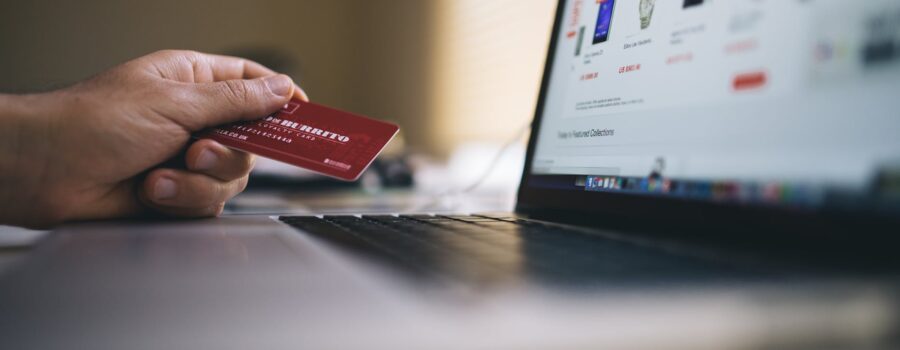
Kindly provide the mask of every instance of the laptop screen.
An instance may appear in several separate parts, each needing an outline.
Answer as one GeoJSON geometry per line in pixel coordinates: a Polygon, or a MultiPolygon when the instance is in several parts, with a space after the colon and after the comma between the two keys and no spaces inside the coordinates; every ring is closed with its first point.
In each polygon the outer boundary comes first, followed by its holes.
{"type": "Polygon", "coordinates": [[[731,202],[736,204],[801,207],[884,208],[900,209],[900,32],[900,2],[893,0],[772,0],[571,0],[561,2],[561,16],[545,79],[526,187],[643,196],[671,197],[696,201],[731,202]]]}

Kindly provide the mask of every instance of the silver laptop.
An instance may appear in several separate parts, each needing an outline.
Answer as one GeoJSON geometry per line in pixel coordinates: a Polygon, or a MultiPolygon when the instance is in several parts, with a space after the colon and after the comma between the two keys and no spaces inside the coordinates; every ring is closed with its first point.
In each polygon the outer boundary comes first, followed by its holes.
{"type": "Polygon", "coordinates": [[[200,221],[82,223],[59,228],[22,264],[0,278],[0,348],[25,348],[554,348],[703,349],[865,345],[890,347],[895,339],[897,295],[894,285],[900,266],[892,241],[900,225],[900,4],[895,1],[561,0],[558,7],[514,213],[427,213],[335,215],[235,215],[200,221]]]}

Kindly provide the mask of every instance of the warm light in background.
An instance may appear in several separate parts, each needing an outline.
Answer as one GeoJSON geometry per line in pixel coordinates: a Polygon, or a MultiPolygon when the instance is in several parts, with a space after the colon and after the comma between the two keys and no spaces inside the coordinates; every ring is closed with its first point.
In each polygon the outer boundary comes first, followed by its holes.
{"type": "Polygon", "coordinates": [[[531,0],[527,1],[505,0],[439,0],[432,9],[436,12],[432,57],[433,77],[430,88],[432,103],[430,107],[435,148],[441,152],[448,152],[466,142],[475,141],[501,142],[514,134],[523,125],[529,122],[533,116],[556,3],[552,0],[531,0]]]}
{"type": "Polygon", "coordinates": [[[467,142],[502,143],[533,116],[556,0],[431,0],[259,0],[250,2],[239,0],[158,0],[150,2],[121,2],[113,0],[94,0],[78,4],[64,1],[0,2],[0,80],[0,92],[24,92],[57,88],[79,81],[121,62],[160,49],[176,48],[245,56],[263,61],[294,77],[316,102],[401,124],[401,136],[408,151],[444,159],[467,142]]]}

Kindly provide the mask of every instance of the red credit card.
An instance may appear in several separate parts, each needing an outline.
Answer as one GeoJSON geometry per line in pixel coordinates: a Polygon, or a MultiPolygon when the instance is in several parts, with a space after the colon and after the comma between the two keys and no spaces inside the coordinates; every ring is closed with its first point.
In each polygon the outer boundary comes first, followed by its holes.
{"type": "Polygon", "coordinates": [[[203,131],[196,137],[212,139],[226,146],[256,154],[261,156],[301,167],[326,175],[348,181],[356,180],[400,129],[397,125],[307,102],[294,99],[277,112],[258,120],[236,123],[203,131]]]}

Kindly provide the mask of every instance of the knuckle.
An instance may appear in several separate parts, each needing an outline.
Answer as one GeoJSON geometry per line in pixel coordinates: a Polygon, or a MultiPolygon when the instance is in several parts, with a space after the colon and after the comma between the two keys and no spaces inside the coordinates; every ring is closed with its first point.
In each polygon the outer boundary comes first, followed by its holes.
{"type": "Polygon", "coordinates": [[[249,176],[244,176],[238,180],[237,193],[243,192],[247,187],[249,182],[249,176]]]}
{"type": "Polygon", "coordinates": [[[151,53],[146,56],[153,57],[169,57],[174,50],[168,49],[161,49],[163,50],[158,50],[151,53]]]}
{"type": "Polygon", "coordinates": [[[240,80],[228,80],[223,83],[224,89],[224,93],[228,99],[232,102],[236,104],[242,104],[248,101],[250,94],[250,90],[244,82],[240,80]]]}
{"type": "Polygon", "coordinates": [[[209,207],[221,201],[221,195],[222,191],[219,185],[209,180],[204,179],[198,182],[194,182],[193,187],[192,196],[188,197],[184,199],[183,205],[198,208],[204,208],[209,207]]]}
{"type": "Polygon", "coordinates": [[[210,211],[208,215],[216,217],[221,215],[222,214],[224,210],[225,204],[224,202],[220,202],[215,204],[210,207],[210,211]]]}
{"type": "Polygon", "coordinates": [[[225,187],[218,184],[213,184],[211,187],[211,193],[206,204],[213,206],[227,199],[229,195],[227,190],[225,187]]]}
{"type": "Polygon", "coordinates": [[[182,57],[193,57],[199,55],[199,53],[195,51],[190,50],[168,49],[162,49],[164,50],[159,50],[151,54],[151,55],[163,57],[167,58],[182,57]]]}
{"type": "Polygon", "coordinates": [[[193,212],[192,216],[197,217],[216,217],[222,214],[224,210],[224,203],[211,203],[210,205],[199,208],[193,212]]]}
{"type": "Polygon", "coordinates": [[[181,51],[179,50],[168,49],[164,49],[162,50],[158,50],[149,55],[153,57],[158,57],[164,59],[170,59],[179,56],[179,55],[181,51]]]}
{"type": "Polygon", "coordinates": [[[200,52],[192,50],[176,50],[179,55],[182,55],[187,57],[198,58],[202,56],[200,52]]]}
{"type": "Polygon", "coordinates": [[[240,169],[240,173],[245,175],[249,173],[253,168],[255,165],[255,159],[252,155],[246,154],[241,157],[240,169]]]}

